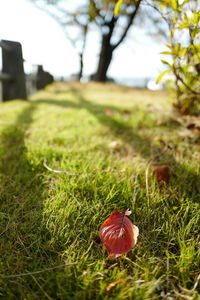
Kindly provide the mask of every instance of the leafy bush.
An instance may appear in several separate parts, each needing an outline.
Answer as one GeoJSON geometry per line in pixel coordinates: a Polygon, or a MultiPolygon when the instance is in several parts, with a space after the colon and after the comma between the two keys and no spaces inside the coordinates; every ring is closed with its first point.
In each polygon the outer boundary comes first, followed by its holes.
{"type": "Polygon", "coordinates": [[[166,73],[173,73],[173,89],[176,95],[176,101],[173,105],[183,113],[197,113],[200,105],[200,13],[198,10],[198,2],[191,0],[186,0],[182,1],[174,0],[164,0],[160,2],[160,9],[163,19],[167,22],[169,29],[169,40],[166,46],[169,50],[162,52],[162,54],[171,56],[171,61],[162,60],[163,64],[167,65],[167,69],[158,76],[157,81],[158,83],[166,73]]]}
{"type": "MultiPolygon", "coordinates": [[[[166,45],[167,49],[161,53],[170,57],[169,61],[163,60],[161,61],[168,67],[157,77],[157,83],[168,73],[173,74],[170,84],[170,88],[172,88],[176,100],[174,106],[179,109],[183,113],[196,113],[200,111],[200,2],[195,0],[150,0],[144,2],[148,4],[159,12],[163,20],[167,23],[169,31],[168,43],[166,45]]],[[[125,0],[118,0],[115,7],[115,12],[116,14],[120,13],[120,8],[124,1],[125,0]]]]}

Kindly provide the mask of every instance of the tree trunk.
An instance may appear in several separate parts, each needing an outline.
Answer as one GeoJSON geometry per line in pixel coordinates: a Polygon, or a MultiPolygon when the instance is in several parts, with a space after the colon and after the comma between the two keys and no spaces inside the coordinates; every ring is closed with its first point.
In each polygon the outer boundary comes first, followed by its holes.
{"type": "Polygon", "coordinates": [[[99,59],[98,67],[93,79],[96,81],[102,82],[106,82],[107,80],[107,72],[112,59],[112,56],[113,50],[111,46],[107,46],[105,42],[102,42],[102,47],[99,59]]]}
{"type": "Polygon", "coordinates": [[[79,61],[80,65],[79,69],[78,78],[79,82],[82,78],[83,74],[83,53],[80,53],[79,56],[79,61]]]}
{"type": "Polygon", "coordinates": [[[127,23],[125,27],[123,32],[119,38],[119,40],[114,44],[111,43],[112,36],[118,19],[118,17],[114,16],[113,11],[112,13],[112,17],[109,21],[105,21],[103,25],[102,26],[102,30],[104,26],[108,31],[107,35],[104,32],[102,39],[101,45],[101,49],[99,59],[97,70],[92,79],[96,81],[103,82],[107,81],[107,72],[112,59],[113,53],[113,52],[124,40],[132,24],[135,17],[136,16],[142,0],[138,0],[136,3],[134,8],[131,14],[127,16],[127,23]]]}
{"type": "Polygon", "coordinates": [[[114,14],[109,22],[105,22],[105,25],[108,31],[108,32],[106,35],[105,32],[102,36],[101,48],[100,53],[98,65],[97,70],[93,77],[93,80],[101,82],[105,82],[107,79],[107,72],[112,59],[113,50],[114,50],[112,45],[111,43],[111,39],[115,26],[117,19],[114,14]]]}
{"type": "Polygon", "coordinates": [[[82,26],[83,28],[82,27],[83,33],[83,40],[82,49],[80,53],[79,54],[79,58],[80,66],[78,76],[79,81],[81,81],[83,75],[84,61],[84,55],[86,46],[86,42],[88,29],[88,25],[84,25],[82,26]]]}

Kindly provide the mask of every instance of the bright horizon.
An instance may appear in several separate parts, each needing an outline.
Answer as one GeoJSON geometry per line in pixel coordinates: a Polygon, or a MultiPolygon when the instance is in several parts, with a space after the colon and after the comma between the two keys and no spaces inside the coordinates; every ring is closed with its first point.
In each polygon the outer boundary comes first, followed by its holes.
{"type": "MultiPolygon", "coordinates": [[[[36,8],[26,0],[0,0],[0,39],[6,39],[21,42],[23,49],[23,54],[25,61],[25,71],[30,72],[35,64],[42,64],[45,70],[50,72],[55,76],[68,76],[78,72],[79,66],[78,56],[70,43],[66,38],[62,29],[53,19],[44,12],[36,8]]],[[[159,54],[164,48],[164,44],[156,42],[150,37],[144,35],[143,31],[133,26],[129,36],[134,38],[127,38],[125,42],[115,51],[113,60],[109,69],[108,76],[116,78],[121,77],[132,78],[137,77],[141,77],[145,78],[150,77],[156,77],[163,68],[161,61],[160,63],[161,55],[159,54]],[[137,41],[135,43],[135,36],[137,41]]],[[[85,56],[85,64],[84,75],[89,75],[95,72],[97,64],[97,60],[99,48],[99,36],[96,30],[89,34],[85,56]]]]}

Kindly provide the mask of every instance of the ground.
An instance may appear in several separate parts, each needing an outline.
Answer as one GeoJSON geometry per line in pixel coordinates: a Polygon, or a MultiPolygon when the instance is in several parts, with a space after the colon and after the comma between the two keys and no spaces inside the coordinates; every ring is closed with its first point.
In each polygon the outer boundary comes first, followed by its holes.
{"type": "Polygon", "coordinates": [[[0,216],[0,299],[169,299],[199,299],[198,293],[200,277],[199,226],[200,158],[198,134],[186,127],[188,118],[172,115],[170,98],[165,91],[135,90],[112,84],[103,85],[92,83],[81,85],[74,82],[68,83],[56,83],[31,97],[29,101],[16,100],[1,104],[0,115],[0,197],[1,201],[0,216]],[[99,230],[101,225],[114,210],[122,211],[128,208],[133,211],[130,220],[139,227],[140,234],[135,248],[126,255],[110,261],[99,239],[99,230]],[[152,172],[152,164],[167,164],[170,168],[170,183],[159,184],[152,172]]]}

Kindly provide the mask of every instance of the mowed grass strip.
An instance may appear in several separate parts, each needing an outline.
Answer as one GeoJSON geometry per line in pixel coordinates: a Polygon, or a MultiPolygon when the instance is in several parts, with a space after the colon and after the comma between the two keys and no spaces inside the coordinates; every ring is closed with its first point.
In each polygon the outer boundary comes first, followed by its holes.
{"type": "Polygon", "coordinates": [[[70,83],[56,83],[31,97],[30,101],[16,100],[0,104],[0,204],[0,298],[5,299],[174,299],[198,299],[200,259],[199,248],[200,153],[198,144],[191,143],[190,139],[182,134],[182,128],[172,121],[158,125],[157,121],[170,111],[170,106],[166,92],[152,92],[144,90],[135,90],[111,84],[104,85],[92,83],[85,85],[70,83]],[[131,220],[139,227],[140,233],[137,245],[132,251],[114,261],[109,261],[99,239],[99,229],[104,220],[115,210],[123,211],[128,208],[132,211],[131,220]],[[168,164],[172,171],[169,185],[159,185],[152,175],[151,168],[152,163],[168,164]],[[114,141],[120,145],[117,149],[109,146],[114,141]],[[123,111],[128,110],[130,114],[123,111]]]}

